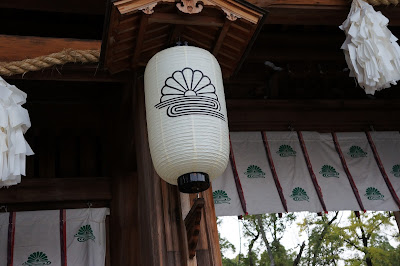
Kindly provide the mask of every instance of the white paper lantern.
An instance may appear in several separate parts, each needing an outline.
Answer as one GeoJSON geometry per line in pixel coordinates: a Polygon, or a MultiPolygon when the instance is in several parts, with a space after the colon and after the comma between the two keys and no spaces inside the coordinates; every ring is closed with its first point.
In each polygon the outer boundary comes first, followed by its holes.
{"type": "Polygon", "coordinates": [[[150,150],[155,170],[162,179],[171,184],[178,185],[181,192],[192,193],[202,191],[209,187],[209,182],[223,173],[227,165],[229,157],[229,134],[225,100],[221,70],[217,61],[213,55],[207,51],[199,48],[187,46],[177,46],[159,52],[149,61],[145,71],[144,79],[147,125],[150,150]]]}

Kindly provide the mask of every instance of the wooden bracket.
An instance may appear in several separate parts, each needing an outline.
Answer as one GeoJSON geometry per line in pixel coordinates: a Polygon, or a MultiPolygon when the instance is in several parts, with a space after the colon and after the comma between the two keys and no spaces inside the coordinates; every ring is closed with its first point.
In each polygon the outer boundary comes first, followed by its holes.
{"type": "Polygon", "coordinates": [[[200,224],[202,212],[203,207],[204,209],[205,202],[204,198],[198,198],[196,199],[195,199],[194,203],[189,212],[184,220],[187,234],[188,247],[189,251],[189,258],[191,259],[195,256],[196,252],[196,249],[199,237],[200,229],[200,224]]]}

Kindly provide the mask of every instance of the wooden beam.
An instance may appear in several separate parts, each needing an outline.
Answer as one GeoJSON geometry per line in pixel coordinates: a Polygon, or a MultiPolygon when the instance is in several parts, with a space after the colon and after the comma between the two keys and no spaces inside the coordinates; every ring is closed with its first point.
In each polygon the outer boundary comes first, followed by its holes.
{"type": "Polygon", "coordinates": [[[21,36],[0,35],[0,62],[4,62],[17,61],[51,54],[52,53],[60,52],[66,49],[85,50],[100,50],[101,41],[93,40],[65,39],[67,38],[47,38],[43,37],[21,36]]]}
{"type": "Polygon", "coordinates": [[[106,5],[107,0],[87,0],[83,1],[79,0],[59,0],[55,1],[49,0],[37,0],[33,1],[27,0],[2,0],[0,3],[0,8],[8,8],[15,9],[30,10],[50,12],[72,13],[95,14],[102,15],[105,13],[106,5]]]}
{"type": "Polygon", "coordinates": [[[279,5],[296,5],[315,6],[349,6],[350,2],[347,0],[323,0],[325,1],[317,0],[248,0],[248,2],[263,8],[268,7],[279,5]]]}
{"type": "Polygon", "coordinates": [[[7,189],[3,188],[0,194],[0,205],[20,203],[47,202],[78,201],[111,200],[111,192],[110,179],[108,178],[95,177],[91,178],[36,178],[34,179],[22,178],[22,182],[16,186],[12,186],[7,189]]]}
{"type": "Polygon", "coordinates": [[[38,71],[4,77],[7,80],[38,80],[49,81],[53,80],[60,81],[73,81],[96,82],[114,82],[121,83],[132,79],[132,72],[122,72],[112,75],[108,71],[103,69],[99,69],[98,64],[68,64],[60,66],[56,66],[38,71]]]}
{"type": "Polygon", "coordinates": [[[267,8],[269,14],[265,22],[267,24],[273,24],[296,25],[333,25],[337,26],[341,25],[346,18],[350,10],[350,7],[344,6],[327,7],[321,6],[313,7],[315,6],[300,6],[274,6],[267,8]]]}
{"type": "MultiPolygon", "coordinates": [[[[20,211],[29,211],[46,210],[69,209],[86,209],[90,206],[91,208],[95,208],[110,207],[110,200],[81,200],[79,201],[62,201],[40,202],[34,202],[12,203],[8,203],[2,206],[6,207],[8,212],[15,211],[15,212],[20,211]]],[[[5,211],[4,209],[1,211],[5,211]]]]}
{"type": "Polygon", "coordinates": [[[371,125],[377,130],[382,131],[400,130],[400,100],[364,100],[227,100],[228,117],[230,131],[259,131],[263,130],[282,131],[287,131],[289,126],[293,126],[295,130],[318,131],[322,132],[341,131],[362,131],[369,130],[371,125]]]}
{"type": "Polygon", "coordinates": [[[247,58],[247,62],[263,62],[267,60],[272,62],[281,61],[315,61],[319,62],[328,61],[340,61],[344,62],[344,57],[343,52],[340,48],[345,39],[345,34],[337,28],[337,29],[328,28],[329,32],[316,32],[304,30],[300,31],[293,30],[289,30],[277,33],[267,32],[263,32],[256,41],[255,45],[247,58]]]}
{"type": "MultiPolygon", "coordinates": [[[[303,25],[341,25],[346,18],[350,10],[351,1],[345,0],[325,0],[323,1],[317,0],[249,0],[249,2],[269,11],[269,15],[265,22],[267,24],[303,25]]],[[[395,6],[382,6],[374,7],[376,11],[381,11],[385,16],[389,18],[389,26],[400,26],[400,7],[395,6]]]]}
{"type": "Polygon", "coordinates": [[[159,13],[155,12],[149,18],[149,23],[166,23],[180,25],[180,24],[185,25],[205,26],[209,26],[222,27],[224,24],[224,18],[222,17],[210,16],[182,16],[178,14],[163,13],[159,13]]]}

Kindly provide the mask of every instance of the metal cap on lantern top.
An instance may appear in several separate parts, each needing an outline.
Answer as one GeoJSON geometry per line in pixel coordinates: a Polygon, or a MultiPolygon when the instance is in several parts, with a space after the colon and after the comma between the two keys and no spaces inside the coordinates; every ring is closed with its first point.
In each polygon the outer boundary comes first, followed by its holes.
{"type": "Polygon", "coordinates": [[[180,192],[195,193],[206,190],[209,186],[209,182],[223,173],[229,160],[229,134],[222,76],[220,67],[214,56],[204,49],[188,46],[177,46],[162,51],[153,56],[148,63],[145,72],[144,80],[147,122],[149,143],[152,160],[156,171],[160,177],[170,184],[178,185],[180,192]]]}

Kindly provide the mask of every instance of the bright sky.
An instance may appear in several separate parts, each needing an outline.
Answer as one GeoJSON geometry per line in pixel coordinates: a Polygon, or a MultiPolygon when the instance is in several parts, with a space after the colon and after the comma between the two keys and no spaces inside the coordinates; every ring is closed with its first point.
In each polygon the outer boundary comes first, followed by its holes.
{"type": "MultiPolygon", "coordinates": [[[[218,227],[218,229],[222,237],[223,237],[230,241],[236,248],[236,252],[227,252],[225,255],[226,257],[233,258],[237,256],[239,252],[240,242],[242,242],[242,246],[241,251],[242,254],[247,254],[247,240],[243,236],[243,229],[240,225],[241,223],[236,216],[219,217],[222,218],[222,223],[218,227]],[[243,238],[240,240],[240,236],[243,238]]],[[[301,222],[308,213],[309,212],[297,212],[297,220],[291,226],[287,228],[281,243],[288,249],[292,249],[297,247],[308,238],[304,232],[302,236],[299,236],[299,228],[296,224],[301,222]]],[[[346,224],[347,218],[350,214],[350,211],[344,211],[339,214],[338,220],[339,218],[341,224],[346,224]]],[[[396,226],[393,226],[390,230],[392,234],[398,233],[398,230],[396,226]]],[[[400,244],[393,239],[390,240],[391,245],[396,246],[400,244]]],[[[298,247],[296,251],[300,250],[298,247]]],[[[353,251],[348,253],[351,254],[353,251]]]]}

